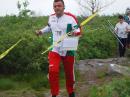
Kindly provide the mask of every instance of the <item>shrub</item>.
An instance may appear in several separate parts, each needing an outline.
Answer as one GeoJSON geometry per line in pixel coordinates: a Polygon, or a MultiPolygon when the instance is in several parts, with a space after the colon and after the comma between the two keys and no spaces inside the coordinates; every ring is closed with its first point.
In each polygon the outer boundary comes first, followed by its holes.
{"type": "MultiPolygon", "coordinates": [[[[0,69],[0,73],[7,73],[5,74],[14,73],[19,73],[17,72],[24,73],[35,72],[40,71],[44,71],[46,74],[48,70],[48,65],[47,54],[43,55],[41,55],[42,52],[47,49],[47,48],[50,44],[48,38],[51,34],[46,34],[42,37],[37,37],[35,34],[35,30],[40,29],[46,25],[48,20],[48,17],[23,17],[11,16],[8,16],[4,17],[0,17],[0,53],[4,52],[7,49],[14,44],[20,39],[23,39],[23,41],[8,54],[4,59],[0,60],[0,64],[1,68],[0,69]]],[[[102,26],[103,24],[106,25],[105,19],[110,19],[114,25],[116,21],[115,17],[106,17],[102,16],[104,17],[97,17],[84,27],[83,36],[80,40],[79,48],[77,52],[77,59],[79,60],[89,58],[106,58],[115,56],[116,52],[116,47],[117,45],[116,40],[111,33],[107,29],[102,26]],[[97,29],[98,27],[99,29],[93,32],[89,32],[89,30],[93,29],[97,29]]],[[[79,18],[80,22],[83,19],[79,18]]]]}

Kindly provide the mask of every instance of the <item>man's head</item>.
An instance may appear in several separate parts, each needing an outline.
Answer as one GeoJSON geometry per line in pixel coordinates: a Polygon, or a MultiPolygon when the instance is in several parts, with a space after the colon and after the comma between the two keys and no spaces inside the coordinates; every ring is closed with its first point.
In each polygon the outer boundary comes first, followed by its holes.
{"type": "Polygon", "coordinates": [[[124,17],[121,15],[119,15],[118,18],[120,23],[123,23],[124,21],[124,17]]]}
{"type": "Polygon", "coordinates": [[[65,6],[64,1],[62,0],[54,0],[53,7],[55,12],[58,17],[62,16],[64,12],[65,6]]]}

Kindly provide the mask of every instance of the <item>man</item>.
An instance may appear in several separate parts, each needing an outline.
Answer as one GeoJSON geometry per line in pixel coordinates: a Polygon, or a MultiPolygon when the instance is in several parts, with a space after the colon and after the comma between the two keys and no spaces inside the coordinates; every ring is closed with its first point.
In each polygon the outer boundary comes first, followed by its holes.
{"type": "Polygon", "coordinates": [[[117,18],[119,18],[119,22],[117,23],[115,27],[115,31],[117,34],[119,38],[123,45],[123,47],[119,42],[119,51],[120,57],[124,57],[126,48],[127,40],[127,35],[129,31],[128,28],[128,22],[127,24],[124,20],[124,17],[122,15],[118,15],[120,16],[117,18]]]}
{"type": "MultiPolygon", "coordinates": [[[[74,52],[72,51],[65,51],[67,50],[61,51],[60,49],[62,42],[52,48],[52,51],[50,51],[48,56],[49,60],[49,80],[51,91],[52,97],[56,97],[59,93],[59,66],[61,61],[63,62],[64,66],[65,75],[66,81],[66,85],[67,91],[69,95],[69,97],[75,97],[74,88],[74,80],[75,82],[74,75],[74,52]]],[[[36,32],[37,35],[41,35],[47,32],[52,32],[53,36],[53,43],[54,43],[59,40],[59,38],[65,34],[67,32],[68,28],[68,26],[70,26],[72,27],[68,29],[73,29],[73,33],[72,34],[73,36],[77,36],[80,35],[80,28],[78,28],[78,22],[74,15],[73,15],[69,13],[65,13],[64,11],[65,7],[64,2],[63,0],[54,0],[53,7],[55,14],[53,14],[49,17],[48,26],[47,26],[39,31],[36,32]]]]}
{"type": "MultiPolygon", "coordinates": [[[[130,28],[130,9],[128,7],[126,10],[126,16],[124,17],[126,22],[129,24],[129,30],[130,28]]],[[[129,49],[130,47],[130,32],[128,32],[127,45],[129,49]]]]}

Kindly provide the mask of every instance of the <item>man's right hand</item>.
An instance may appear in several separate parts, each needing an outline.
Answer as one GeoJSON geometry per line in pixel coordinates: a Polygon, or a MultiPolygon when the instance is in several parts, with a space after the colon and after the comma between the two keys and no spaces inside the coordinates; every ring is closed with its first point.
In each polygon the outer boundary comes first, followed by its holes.
{"type": "Polygon", "coordinates": [[[37,37],[38,36],[42,35],[42,31],[38,30],[36,32],[37,37]]]}

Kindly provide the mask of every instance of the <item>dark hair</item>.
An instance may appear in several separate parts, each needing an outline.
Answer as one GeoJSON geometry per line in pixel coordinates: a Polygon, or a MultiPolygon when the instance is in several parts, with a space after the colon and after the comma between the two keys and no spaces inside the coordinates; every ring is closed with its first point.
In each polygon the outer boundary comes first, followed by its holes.
{"type": "Polygon", "coordinates": [[[123,19],[125,18],[121,15],[119,15],[118,17],[119,19],[123,19]]]}
{"type": "Polygon", "coordinates": [[[60,2],[61,1],[65,7],[64,1],[62,0],[54,0],[54,2],[60,2]]]}

